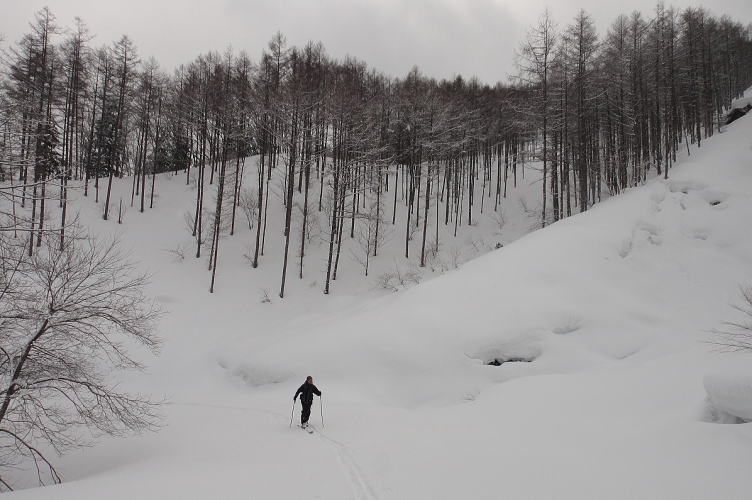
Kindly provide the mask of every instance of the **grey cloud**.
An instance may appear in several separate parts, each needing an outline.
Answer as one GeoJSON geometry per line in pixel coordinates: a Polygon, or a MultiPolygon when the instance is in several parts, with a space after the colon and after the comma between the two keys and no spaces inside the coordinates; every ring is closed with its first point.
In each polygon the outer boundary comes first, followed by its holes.
{"type": "MultiPolygon", "coordinates": [[[[424,74],[439,78],[451,78],[454,74],[476,75],[484,82],[503,80],[514,71],[514,53],[527,28],[549,4],[554,18],[563,28],[581,6],[590,12],[602,34],[617,14],[635,9],[651,13],[656,3],[652,0],[631,0],[628,6],[600,0],[566,0],[553,3],[546,0],[290,0],[270,1],[242,0],[196,1],[174,0],[2,0],[0,32],[5,33],[7,41],[15,41],[25,30],[35,11],[48,4],[63,25],[72,25],[75,16],[80,16],[97,36],[94,43],[108,43],[126,33],[137,43],[142,58],[153,56],[167,69],[191,60],[198,54],[210,50],[224,50],[227,46],[246,51],[256,59],[276,30],[283,31],[291,44],[302,45],[309,40],[322,41],[331,55],[338,58],[352,55],[393,76],[403,75],[417,64],[424,74]]],[[[726,13],[743,22],[752,21],[752,3],[747,0],[716,0],[706,6],[715,13],[726,13]]],[[[693,2],[677,1],[674,5],[683,7],[693,2]]]]}

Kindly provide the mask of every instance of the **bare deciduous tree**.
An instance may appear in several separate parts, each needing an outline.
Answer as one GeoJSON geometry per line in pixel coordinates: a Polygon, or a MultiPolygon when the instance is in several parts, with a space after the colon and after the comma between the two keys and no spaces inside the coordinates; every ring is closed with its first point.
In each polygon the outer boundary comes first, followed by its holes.
{"type": "Polygon", "coordinates": [[[360,221],[355,232],[355,237],[358,249],[352,248],[351,253],[354,260],[360,264],[364,271],[364,276],[368,276],[370,261],[373,256],[378,252],[388,239],[390,232],[384,229],[380,233],[376,231],[379,225],[384,226],[385,222],[377,209],[377,203],[373,202],[369,206],[366,212],[361,213],[359,217],[360,221]]]}
{"type": "Polygon", "coordinates": [[[742,305],[736,305],[733,307],[748,319],[746,321],[742,320],[738,321],[726,322],[723,329],[719,329],[714,331],[716,338],[711,342],[717,345],[735,351],[747,351],[752,350],[752,286],[748,286],[741,289],[741,293],[743,301],[742,305]]]}
{"type": "Polygon", "coordinates": [[[258,213],[258,196],[253,188],[243,188],[240,192],[238,204],[247,220],[249,230],[253,230],[258,213]]]}
{"type": "MultiPolygon", "coordinates": [[[[141,345],[155,352],[159,344],[152,329],[159,312],[144,295],[145,277],[126,260],[116,240],[105,243],[86,237],[69,237],[62,247],[52,234],[43,236],[43,244],[32,257],[25,256],[25,248],[7,239],[0,241],[0,473],[7,472],[8,468],[33,464],[40,484],[60,482],[60,477],[48,456],[48,449],[57,453],[88,443],[87,435],[118,435],[126,431],[140,431],[154,428],[157,423],[156,404],[145,397],[119,392],[113,374],[122,369],[140,369],[142,365],[129,354],[125,343],[141,345]]],[[[2,474],[0,488],[11,489],[11,482],[2,474]]]]}

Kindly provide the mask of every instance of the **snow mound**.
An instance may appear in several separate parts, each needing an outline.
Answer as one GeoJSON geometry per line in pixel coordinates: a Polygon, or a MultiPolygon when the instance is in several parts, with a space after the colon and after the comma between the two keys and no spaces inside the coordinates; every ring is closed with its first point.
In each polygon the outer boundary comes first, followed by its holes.
{"type": "Polygon", "coordinates": [[[728,422],[736,419],[746,422],[752,422],[752,367],[746,367],[728,368],[721,371],[711,372],[705,375],[703,383],[710,403],[715,411],[714,415],[717,422],[728,422]],[[728,416],[734,417],[729,420],[728,416]]]}
{"type": "Polygon", "coordinates": [[[732,101],[731,109],[738,108],[743,108],[748,105],[752,105],[752,96],[749,96],[745,95],[745,97],[739,98],[732,101]]]}

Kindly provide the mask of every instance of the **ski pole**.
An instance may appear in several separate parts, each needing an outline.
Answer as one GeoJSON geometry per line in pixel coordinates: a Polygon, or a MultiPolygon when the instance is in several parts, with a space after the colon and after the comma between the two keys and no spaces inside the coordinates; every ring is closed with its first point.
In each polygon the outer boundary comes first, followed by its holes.
{"type": "Polygon", "coordinates": [[[320,395],[320,411],[322,426],[322,428],[325,428],[324,422],[323,411],[323,399],[320,395]]]}
{"type": "Polygon", "coordinates": [[[295,399],[294,399],[291,412],[291,416],[290,423],[289,427],[291,428],[294,416],[294,409],[296,401],[295,399]]]}

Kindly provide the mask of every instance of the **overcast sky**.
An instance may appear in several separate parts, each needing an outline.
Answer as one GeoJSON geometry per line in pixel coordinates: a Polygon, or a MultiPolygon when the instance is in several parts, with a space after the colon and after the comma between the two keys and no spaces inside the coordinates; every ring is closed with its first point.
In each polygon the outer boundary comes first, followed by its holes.
{"type": "MultiPolygon", "coordinates": [[[[27,30],[34,13],[45,5],[49,6],[62,26],[73,26],[75,16],[82,18],[96,37],[94,44],[109,43],[125,33],[136,42],[141,58],[154,56],[166,71],[191,60],[198,54],[210,50],[245,49],[255,61],[275,31],[281,31],[292,45],[303,45],[309,40],[322,41],[330,55],[337,58],[350,54],[393,76],[402,76],[417,64],[423,73],[438,78],[450,78],[458,73],[466,77],[474,75],[488,83],[504,80],[514,71],[514,53],[527,29],[548,5],[559,28],[567,25],[580,7],[592,14],[601,34],[619,13],[634,9],[649,13],[654,9],[655,0],[628,0],[629,9],[609,0],[227,0],[0,0],[0,30],[7,42],[14,42],[27,30]]],[[[715,14],[725,13],[746,24],[752,22],[752,0],[712,0],[705,2],[676,0],[674,6],[703,5],[715,14]]]]}

